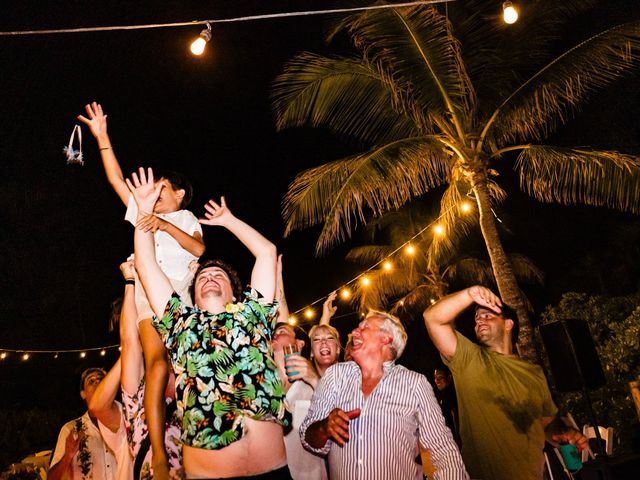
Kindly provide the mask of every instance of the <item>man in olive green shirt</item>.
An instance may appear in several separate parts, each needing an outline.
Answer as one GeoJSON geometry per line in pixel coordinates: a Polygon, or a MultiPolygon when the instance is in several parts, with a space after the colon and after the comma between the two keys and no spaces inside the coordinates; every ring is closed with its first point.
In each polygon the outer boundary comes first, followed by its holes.
{"type": "Polygon", "coordinates": [[[543,450],[545,437],[554,442],[565,441],[584,445],[587,439],[575,430],[552,435],[548,428],[557,412],[549,391],[545,377],[540,367],[523,360],[513,353],[518,327],[516,313],[507,306],[503,307],[499,298],[489,290],[480,286],[474,286],[445,297],[424,312],[425,322],[431,338],[453,375],[457,394],[463,459],[472,478],[484,480],[542,480],[544,461],[543,450]],[[475,303],[475,332],[480,345],[473,343],[454,329],[456,316],[475,303]]]}

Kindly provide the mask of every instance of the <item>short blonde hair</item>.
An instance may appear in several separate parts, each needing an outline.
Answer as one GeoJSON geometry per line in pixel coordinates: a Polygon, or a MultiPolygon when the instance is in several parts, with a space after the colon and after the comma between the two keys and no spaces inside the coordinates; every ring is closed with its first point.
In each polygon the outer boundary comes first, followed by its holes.
{"type": "Polygon", "coordinates": [[[330,325],[324,324],[317,324],[312,327],[309,332],[309,337],[313,343],[313,337],[317,331],[325,331],[335,338],[338,344],[339,351],[342,347],[340,339],[340,335],[336,328],[330,325]]]}
{"type": "Polygon", "coordinates": [[[408,336],[404,327],[398,318],[388,313],[374,310],[370,310],[366,315],[365,319],[376,316],[382,318],[383,322],[381,326],[381,330],[392,335],[392,343],[390,347],[395,360],[399,358],[403,352],[407,341],[408,336]]]}

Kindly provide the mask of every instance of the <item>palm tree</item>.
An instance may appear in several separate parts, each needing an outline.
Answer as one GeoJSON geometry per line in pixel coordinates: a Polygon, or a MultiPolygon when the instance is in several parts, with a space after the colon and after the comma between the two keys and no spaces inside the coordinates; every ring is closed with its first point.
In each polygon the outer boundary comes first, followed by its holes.
{"type": "Polygon", "coordinates": [[[453,3],[444,14],[433,6],[371,11],[341,20],[327,38],[345,34],[356,48],[356,56],[325,56],[303,52],[291,60],[273,84],[273,102],[278,129],[297,126],[324,127],[368,147],[366,151],[300,173],[290,186],[282,207],[287,232],[324,222],[317,245],[318,253],[349,237],[358,223],[396,208],[435,187],[446,185],[440,209],[448,229],[454,228],[455,204],[470,191],[477,202],[480,227],[502,299],[517,310],[521,324],[520,355],[531,360],[537,359],[529,317],[509,261],[499,237],[491,207],[507,196],[498,183],[496,170],[512,159],[513,152],[519,152],[513,165],[523,191],[544,202],[606,206],[629,212],[640,211],[640,159],[614,151],[538,144],[567,121],[592,92],[606,87],[639,64],[640,22],[634,21],[608,29],[585,39],[560,55],[551,52],[564,21],[591,1],[528,1],[515,28],[507,28],[487,14],[487,8],[495,9],[495,2],[468,0],[453,3]]]}
{"type": "MultiPolygon", "coordinates": [[[[366,287],[360,282],[355,283],[352,301],[359,304],[360,310],[375,309],[388,309],[395,314],[403,311],[420,312],[432,302],[449,293],[451,284],[479,284],[495,287],[495,280],[490,263],[483,259],[459,253],[460,236],[443,238],[431,228],[433,222],[425,221],[425,215],[419,204],[413,203],[397,211],[387,213],[369,223],[366,230],[371,243],[351,249],[347,255],[347,259],[369,266],[381,266],[365,272],[370,282],[366,287]],[[400,249],[410,237],[414,254],[407,254],[400,249]],[[387,271],[384,262],[388,259],[393,259],[387,271]],[[380,236],[386,239],[384,244],[379,243],[380,236]]],[[[521,254],[507,254],[519,282],[543,284],[543,273],[529,258],[521,254]]],[[[471,211],[460,219],[470,224],[471,211]]]]}

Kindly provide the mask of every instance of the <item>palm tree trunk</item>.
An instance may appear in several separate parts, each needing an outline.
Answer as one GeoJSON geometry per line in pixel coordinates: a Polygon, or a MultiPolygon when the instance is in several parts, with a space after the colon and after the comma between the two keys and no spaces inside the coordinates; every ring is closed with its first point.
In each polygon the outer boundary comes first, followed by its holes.
{"type": "Polygon", "coordinates": [[[473,190],[477,201],[479,212],[479,218],[481,230],[489,255],[500,296],[504,302],[513,308],[517,312],[520,330],[517,351],[522,358],[534,363],[541,364],[539,353],[536,347],[533,330],[529,316],[509,260],[505,253],[498,234],[495,221],[491,207],[491,202],[486,177],[482,174],[474,175],[473,190]]]}

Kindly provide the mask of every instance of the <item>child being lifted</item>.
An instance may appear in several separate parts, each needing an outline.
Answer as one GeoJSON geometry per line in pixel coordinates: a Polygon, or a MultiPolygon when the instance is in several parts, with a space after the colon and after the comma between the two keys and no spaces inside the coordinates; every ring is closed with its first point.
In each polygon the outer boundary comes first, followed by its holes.
{"type": "MultiPolygon", "coordinates": [[[[163,185],[152,212],[140,212],[145,216],[136,224],[138,217],[137,206],[126,184],[107,132],[107,118],[100,104],[94,102],[86,106],[87,117],[79,115],[78,119],[88,126],[97,141],[107,179],[127,208],[125,219],[147,232],[153,232],[157,262],[170,281],[176,292],[190,303],[189,287],[194,277],[189,265],[205,252],[201,226],[193,213],[185,209],[193,195],[192,187],[183,176],[174,172],[165,172],[158,181],[163,185]]],[[[144,403],[153,457],[153,469],[158,478],[166,478],[168,471],[167,457],[164,444],[165,408],[164,396],[167,382],[169,365],[165,348],[151,321],[153,313],[141,284],[136,277],[135,296],[140,337],[145,359],[146,386],[144,403]]]]}

